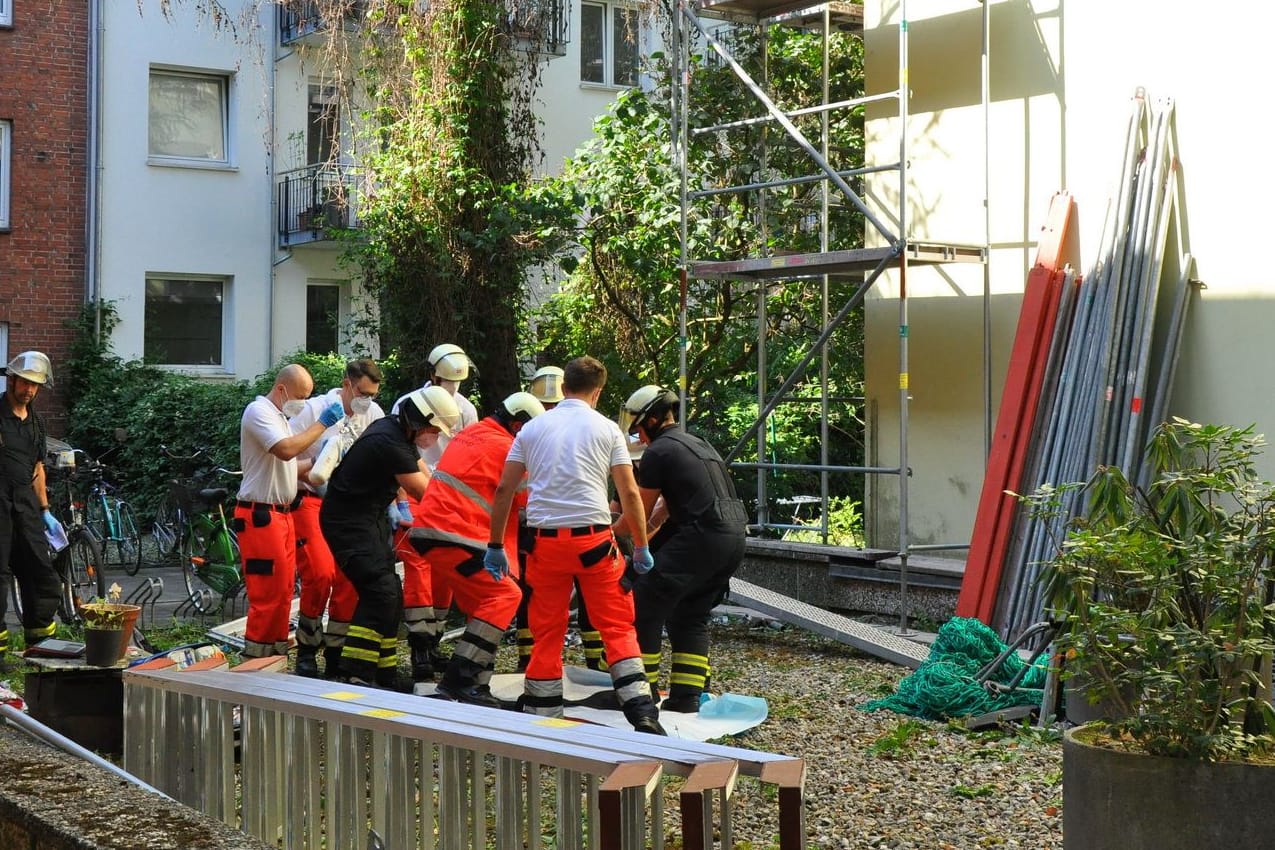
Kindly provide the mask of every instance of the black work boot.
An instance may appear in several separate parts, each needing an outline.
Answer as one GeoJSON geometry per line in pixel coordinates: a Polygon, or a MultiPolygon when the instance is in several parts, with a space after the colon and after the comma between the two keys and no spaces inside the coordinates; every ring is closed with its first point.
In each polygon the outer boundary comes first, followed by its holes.
{"type": "Polygon", "coordinates": [[[437,686],[437,692],[440,697],[462,703],[493,708],[502,708],[500,701],[492,694],[488,685],[477,685],[477,680],[484,668],[475,662],[458,656],[453,656],[437,686]]]}
{"type": "Polygon", "coordinates": [[[317,662],[317,647],[304,647],[298,646],[294,671],[296,675],[308,678],[319,678],[320,674],[317,662]]]}
{"type": "Polygon", "coordinates": [[[330,680],[339,680],[341,673],[341,647],[326,647],[324,650],[325,666],[324,664],[323,678],[330,680]]]}
{"type": "Polygon", "coordinates": [[[650,697],[640,697],[627,701],[622,708],[626,718],[636,731],[656,735],[667,735],[666,731],[659,722],[659,710],[650,697]]]}
{"type": "Polygon", "coordinates": [[[433,662],[433,653],[431,649],[429,639],[423,636],[409,635],[411,670],[413,682],[433,682],[436,673],[436,669],[433,662]]]}

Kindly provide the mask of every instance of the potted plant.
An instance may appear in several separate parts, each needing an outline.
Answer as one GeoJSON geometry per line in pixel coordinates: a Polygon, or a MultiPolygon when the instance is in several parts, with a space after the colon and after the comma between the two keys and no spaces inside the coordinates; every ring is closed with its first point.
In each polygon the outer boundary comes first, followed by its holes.
{"type": "MultiPolygon", "coordinates": [[[[1197,424],[1177,419],[1158,428],[1147,447],[1148,483],[1140,487],[1115,468],[1101,467],[1083,488],[1089,506],[1069,531],[1047,571],[1065,624],[1058,643],[1068,669],[1082,669],[1089,699],[1115,707],[1108,717],[1069,730],[1064,741],[1064,847],[1089,849],[1269,846],[1269,827],[1264,817],[1275,797],[1275,714],[1270,703],[1271,661],[1275,648],[1275,487],[1257,477],[1254,462],[1265,441],[1250,428],[1197,424]]],[[[1057,494],[1037,491],[1037,505],[1057,494]]]]}
{"type": "Polygon", "coordinates": [[[81,606],[79,612],[84,624],[85,640],[85,662],[93,666],[112,666],[120,661],[126,653],[140,610],[140,606],[119,602],[122,590],[118,584],[112,584],[108,593],[108,599],[95,599],[81,606]]]}

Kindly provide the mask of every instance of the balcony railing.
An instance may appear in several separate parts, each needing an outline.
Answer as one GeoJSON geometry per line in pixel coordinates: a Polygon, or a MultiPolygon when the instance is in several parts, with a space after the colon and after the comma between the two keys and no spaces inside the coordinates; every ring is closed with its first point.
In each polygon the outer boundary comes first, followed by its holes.
{"type": "Polygon", "coordinates": [[[360,168],[325,164],[308,166],[280,173],[277,188],[278,218],[277,223],[279,248],[332,240],[337,230],[359,228],[358,208],[360,168]]]}
{"type": "Polygon", "coordinates": [[[366,4],[360,0],[288,0],[278,5],[279,43],[285,45],[305,40],[307,36],[327,30],[338,15],[342,23],[342,28],[348,31],[357,30],[366,13],[366,4]]]}
{"type": "Polygon", "coordinates": [[[517,48],[528,52],[557,57],[564,56],[570,35],[569,26],[569,8],[564,0],[508,0],[509,15],[505,23],[505,29],[517,48]]]}

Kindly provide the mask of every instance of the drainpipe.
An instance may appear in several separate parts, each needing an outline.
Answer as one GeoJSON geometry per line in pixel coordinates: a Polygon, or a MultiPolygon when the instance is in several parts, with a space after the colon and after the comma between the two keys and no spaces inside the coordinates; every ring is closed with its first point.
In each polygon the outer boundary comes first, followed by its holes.
{"type": "Polygon", "coordinates": [[[275,330],[274,323],[277,280],[275,271],[276,261],[278,212],[275,206],[277,200],[276,183],[276,172],[274,152],[276,133],[276,75],[278,40],[277,10],[273,4],[265,4],[264,8],[269,10],[272,17],[262,28],[268,33],[271,47],[272,62],[267,63],[269,107],[268,115],[269,135],[266,149],[270,219],[266,270],[269,292],[267,312],[267,363],[265,368],[269,369],[274,363],[275,330]]]}
{"type": "Polygon", "coordinates": [[[101,309],[99,241],[100,243],[100,203],[99,180],[100,158],[100,105],[102,20],[99,0],[89,0],[88,67],[87,166],[85,252],[86,301],[94,305],[94,341],[101,343],[101,309]]]}

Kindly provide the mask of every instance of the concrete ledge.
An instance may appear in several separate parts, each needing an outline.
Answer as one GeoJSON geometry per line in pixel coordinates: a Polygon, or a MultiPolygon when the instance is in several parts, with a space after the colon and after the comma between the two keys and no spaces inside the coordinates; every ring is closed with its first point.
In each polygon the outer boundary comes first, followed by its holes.
{"type": "Polygon", "coordinates": [[[184,806],[142,790],[102,770],[27,737],[24,733],[0,723],[0,826],[0,847],[28,850],[242,850],[265,850],[269,846],[184,806]]]}
{"type": "MultiPolygon", "coordinates": [[[[900,612],[900,559],[892,552],[748,538],[744,562],[737,573],[742,579],[821,608],[848,613],[898,616],[900,612]]],[[[964,560],[912,555],[908,560],[907,605],[910,617],[920,616],[935,622],[942,622],[953,616],[964,568],[964,560]]]]}

